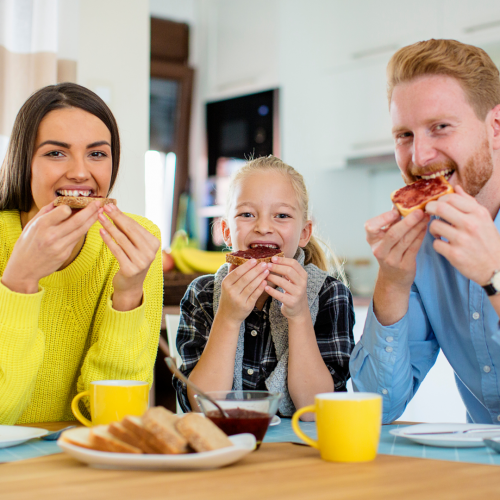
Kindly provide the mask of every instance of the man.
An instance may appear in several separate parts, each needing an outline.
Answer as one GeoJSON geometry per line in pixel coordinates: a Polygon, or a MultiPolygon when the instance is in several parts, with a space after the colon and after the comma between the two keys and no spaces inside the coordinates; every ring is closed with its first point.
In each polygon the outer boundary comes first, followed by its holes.
{"type": "Polygon", "coordinates": [[[365,225],[368,241],[380,267],[373,298],[362,338],[352,353],[350,368],[355,390],[377,392],[383,395],[383,422],[389,423],[400,416],[434,363],[441,348],[455,371],[457,386],[467,409],[467,421],[479,423],[500,423],[500,342],[499,323],[500,303],[500,82],[498,69],[483,50],[451,40],[430,40],[399,49],[388,64],[388,94],[397,162],[406,184],[438,174],[447,176],[456,191],[426,205],[426,213],[419,209],[402,219],[395,209],[370,220],[365,225]]]}

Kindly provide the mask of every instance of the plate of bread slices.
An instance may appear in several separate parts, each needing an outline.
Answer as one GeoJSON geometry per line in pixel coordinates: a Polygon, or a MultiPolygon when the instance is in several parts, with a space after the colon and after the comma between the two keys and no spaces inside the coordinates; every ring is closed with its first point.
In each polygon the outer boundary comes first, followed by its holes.
{"type": "Polygon", "coordinates": [[[150,470],[212,469],[228,465],[238,461],[256,448],[256,440],[252,434],[240,434],[229,437],[212,422],[201,414],[195,413],[177,415],[162,407],[155,407],[147,410],[143,417],[129,416],[119,422],[91,427],[80,427],[67,430],[60,437],[58,441],[60,448],[74,458],[95,468],[150,470]]]}

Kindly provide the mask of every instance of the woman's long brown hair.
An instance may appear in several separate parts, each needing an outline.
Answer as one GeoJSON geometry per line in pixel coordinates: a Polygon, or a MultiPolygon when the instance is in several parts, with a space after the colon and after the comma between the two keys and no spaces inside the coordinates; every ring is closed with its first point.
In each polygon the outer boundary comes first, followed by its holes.
{"type": "Polygon", "coordinates": [[[33,202],[31,186],[31,166],[38,129],[42,120],[49,112],[57,109],[74,107],[79,108],[92,114],[101,120],[107,127],[111,134],[112,172],[109,191],[111,191],[117,177],[120,157],[120,141],[117,123],[111,111],[101,98],[85,87],[72,83],[63,83],[45,87],[32,94],[19,111],[14,124],[6,156],[0,169],[0,210],[17,209],[26,213],[32,208],[33,202]]]}

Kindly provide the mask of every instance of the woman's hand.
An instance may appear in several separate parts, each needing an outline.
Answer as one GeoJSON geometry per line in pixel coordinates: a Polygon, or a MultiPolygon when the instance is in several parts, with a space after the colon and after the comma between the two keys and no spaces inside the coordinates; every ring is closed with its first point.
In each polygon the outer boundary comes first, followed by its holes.
{"type": "Polygon", "coordinates": [[[157,238],[135,221],[121,212],[114,204],[108,204],[103,208],[109,219],[100,210],[99,219],[103,227],[100,231],[101,236],[108,247],[119,263],[120,269],[115,275],[113,281],[114,292],[112,299],[114,309],[120,311],[129,311],[139,306],[142,300],[144,280],[160,246],[160,242],[157,238]]]}
{"type": "Polygon", "coordinates": [[[77,244],[97,220],[99,207],[97,202],[89,205],[74,215],[70,207],[63,205],[56,207],[51,203],[43,208],[27,223],[15,245],[2,277],[2,283],[11,290],[20,293],[38,293],[38,281],[58,270],[70,257],[77,244]]]}
{"type": "Polygon", "coordinates": [[[222,281],[220,302],[217,314],[234,324],[239,326],[247,317],[253,309],[258,299],[262,294],[267,283],[265,278],[269,275],[268,265],[264,263],[257,264],[257,260],[253,259],[239,266],[231,265],[229,274],[222,281]]]}
{"type": "Polygon", "coordinates": [[[282,288],[285,292],[280,292],[270,286],[266,286],[265,291],[271,296],[282,302],[282,313],[288,320],[301,319],[305,317],[310,317],[310,314],[307,297],[307,273],[297,260],[291,258],[281,257],[273,257],[270,266],[271,273],[268,277],[267,280],[282,288]]]}

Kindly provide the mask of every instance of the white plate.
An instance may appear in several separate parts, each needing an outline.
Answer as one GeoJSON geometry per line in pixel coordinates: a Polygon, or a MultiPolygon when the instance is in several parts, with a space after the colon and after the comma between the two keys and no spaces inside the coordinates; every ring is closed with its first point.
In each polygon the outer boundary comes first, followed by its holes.
{"type": "Polygon", "coordinates": [[[56,442],[62,449],[74,458],[95,468],[146,470],[155,470],[212,469],[231,464],[239,460],[254,450],[256,446],[256,441],[254,435],[245,433],[228,437],[234,444],[234,446],[207,452],[173,455],[134,454],[103,452],[88,449],[70,444],[60,439],[56,442]]]}
{"type": "Polygon", "coordinates": [[[269,425],[271,426],[275,426],[280,424],[281,423],[281,419],[278,415],[274,415],[269,425]]]}
{"type": "Polygon", "coordinates": [[[23,443],[31,439],[43,436],[49,433],[48,430],[39,428],[18,426],[0,425],[0,448],[12,447],[23,443]]]}
{"type": "Polygon", "coordinates": [[[500,426],[496,425],[480,424],[460,424],[421,424],[390,430],[390,434],[399,437],[404,437],[417,443],[432,446],[458,448],[481,447],[486,446],[482,438],[500,437],[500,426]],[[445,434],[433,434],[431,433],[448,432],[453,431],[455,433],[445,434]],[[430,433],[424,434],[413,435],[416,433],[430,433]],[[473,432],[464,432],[466,431],[475,431],[473,432]]]}

